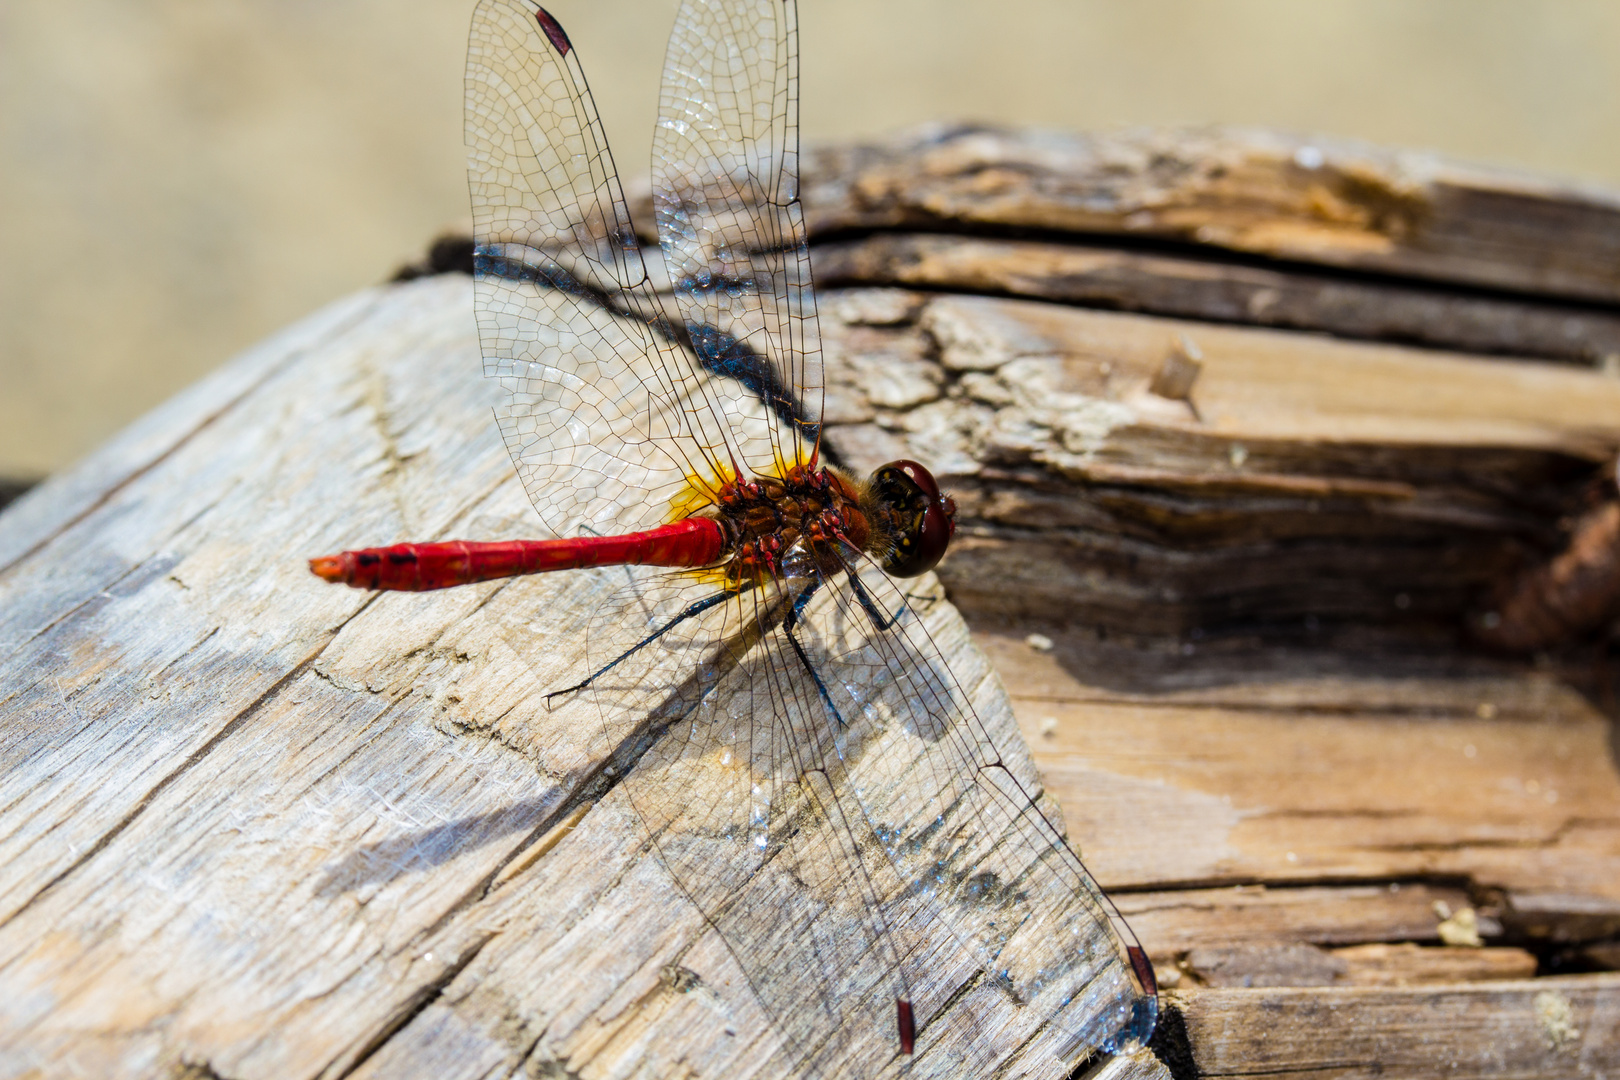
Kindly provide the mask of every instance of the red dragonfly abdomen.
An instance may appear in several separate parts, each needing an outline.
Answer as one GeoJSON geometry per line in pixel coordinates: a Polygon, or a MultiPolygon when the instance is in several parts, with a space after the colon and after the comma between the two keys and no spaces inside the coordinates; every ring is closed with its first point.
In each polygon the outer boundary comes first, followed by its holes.
{"type": "Polygon", "coordinates": [[[724,532],[716,521],[696,516],[644,532],[616,536],[486,542],[454,541],[398,544],[386,547],[355,550],[310,559],[310,570],[327,581],[367,589],[423,591],[519,575],[615,564],[700,567],[716,562],[726,549],[724,532]]]}

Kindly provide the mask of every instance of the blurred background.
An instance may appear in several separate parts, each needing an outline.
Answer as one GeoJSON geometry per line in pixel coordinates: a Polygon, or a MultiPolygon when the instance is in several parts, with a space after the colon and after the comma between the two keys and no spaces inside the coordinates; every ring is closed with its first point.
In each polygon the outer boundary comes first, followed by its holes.
{"type": "MultiPolygon", "coordinates": [[[[384,279],[467,213],[461,150],[461,72],[471,0],[8,0],[0,6],[0,482],[33,480],[71,463],[119,427],[269,332],[352,290],[384,279]]],[[[973,119],[1074,129],[1222,122],[1359,138],[1620,187],[1620,4],[1603,0],[1017,0],[801,0],[803,132],[814,141],[870,136],[929,119],[973,119]]],[[[645,171],[663,46],[676,0],[555,0],[549,5],[576,43],[625,174],[645,171]]]]}

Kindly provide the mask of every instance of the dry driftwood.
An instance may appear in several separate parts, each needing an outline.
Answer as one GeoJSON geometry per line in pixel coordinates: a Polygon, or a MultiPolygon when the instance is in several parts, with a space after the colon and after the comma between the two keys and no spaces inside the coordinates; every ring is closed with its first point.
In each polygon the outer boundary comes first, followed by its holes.
{"type": "Polygon", "coordinates": [[[857,325],[833,329],[829,347],[845,355],[857,391],[832,402],[829,416],[849,426],[842,443],[858,461],[883,459],[897,432],[951,476],[968,525],[945,581],[958,602],[1013,618],[1071,618],[1107,630],[1143,634],[1216,633],[1243,626],[1368,626],[1429,616],[1452,624],[1479,594],[1532,551],[1556,547],[1562,511],[1576,504],[1620,441],[1620,381],[1591,370],[1062,307],[1019,300],[950,296],[934,298],[899,325],[859,325],[871,313],[845,312],[857,325]],[[1176,398],[1153,392],[1169,365],[1189,362],[1197,376],[1176,398]]]}
{"type": "Polygon", "coordinates": [[[1586,304],[1503,296],[1300,270],[1290,271],[1216,258],[1108,248],[1105,240],[1059,242],[941,234],[880,232],[854,240],[832,241],[818,247],[817,280],[827,285],[878,284],[1016,296],[1212,321],[1322,331],[1349,338],[1398,341],[1491,354],[1544,357],[1589,365],[1620,354],[1620,315],[1586,304]]]}
{"type": "MultiPolygon", "coordinates": [[[[324,313],[234,364],[6,514],[4,830],[0,956],[7,1001],[0,1057],[26,1070],[140,1077],[206,1066],[215,1076],[480,1076],[509,1070],[624,1075],[779,1076],[790,1058],[727,947],[673,886],[625,799],[624,767],[586,702],[544,705],[543,691],[571,682],[592,608],[617,582],[610,570],[431,594],[377,596],[326,587],[307,573],[306,558],[356,538],[522,535],[532,515],[488,420],[496,387],[481,385],[467,279],[441,278],[366,294],[324,313]]],[[[985,1070],[1019,1060],[1028,1045],[996,1046],[993,1030],[976,1028],[995,1008],[970,987],[923,1026],[916,1069],[947,1073],[966,1056],[946,1035],[975,1042],[985,1070]]],[[[984,720],[1017,745],[1005,696],[950,605],[934,603],[926,620],[984,720]]],[[[822,977],[809,950],[796,965],[802,980],[822,977]]]]}
{"type": "MultiPolygon", "coordinates": [[[[1159,965],[1169,1009],[1153,1054],[1107,1064],[1108,1075],[1598,1076],[1620,1059],[1620,976],[1602,971],[1620,951],[1620,789],[1611,722],[1555,663],[1526,667],[1472,651],[1458,629],[1487,586],[1530,558],[1556,551],[1620,445],[1620,383],[1592,358],[1615,312],[1569,303],[1614,289],[1596,265],[1610,200],[1443,168],[1410,187],[1381,249],[1363,234],[1386,220],[1333,203],[1394,198],[1331,153],[1319,164],[1297,144],[1151,141],[1167,155],[1056,151],[1052,140],[969,131],[882,149],[828,151],[807,188],[812,221],[841,260],[889,287],[824,291],[830,446],[857,468],[904,453],[929,462],[955,487],[964,522],[940,578],[964,609],[1075,841],[1159,965]],[[972,244],[1073,246],[1065,231],[1197,239],[1206,270],[1224,249],[1357,269],[1366,297],[1410,289],[1371,271],[1432,279],[1416,292],[1469,312],[1476,341],[1432,335],[1447,351],[1380,343],[1384,330],[1328,325],[1340,338],[1291,332],[1292,320],[1138,304],[1130,315],[1032,301],[1090,297],[993,284],[1007,249],[957,256],[936,234],[947,226],[983,231],[972,244]],[[1579,310],[1584,345],[1501,357],[1478,285],[1524,290],[1500,325],[1553,328],[1548,311],[1579,310]],[[959,273],[903,279],[873,260],[888,239],[868,226],[928,232],[928,258],[959,273]],[[982,285],[1013,297],[938,294],[982,285]],[[1007,223],[1042,236],[988,235],[1007,223]]],[[[533,520],[488,417],[496,388],[480,382],[466,280],[444,277],[368,292],[337,305],[239,359],[0,515],[0,1075],[153,1076],[771,1075],[772,1029],[739,992],[736,965],[643,849],[591,717],[543,709],[538,696],[569,663],[593,585],[583,576],[379,599],[319,585],[303,558],[362,540],[521,536],[533,520]],[[520,655],[511,641],[538,611],[552,648],[520,655]]],[[[987,672],[947,605],[936,605],[959,676],[987,672]]],[[[1237,261],[1235,276],[1276,273],[1303,304],[1321,270],[1237,261]]],[[[1139,249],[1092,265],[1141,268],[1139,249]]]]}
{"type": "Polygon", "coordinates": [[[1606,301],[1620,299],[1615,267],[1620,250],[1620,197],[1605,189],[1558,183],[1527,175],[1460,165],[1429,154],[1245,129],[1174,131],[1136,130],[1103,136],[936,125],[882,144],[826,147],[806,161],[806,199],[810,229],[821,236],[865,230],[1021,230],[1045,234],[1093,234],[1186,243],[1209,249],[1550,297],[1606,301]]]}

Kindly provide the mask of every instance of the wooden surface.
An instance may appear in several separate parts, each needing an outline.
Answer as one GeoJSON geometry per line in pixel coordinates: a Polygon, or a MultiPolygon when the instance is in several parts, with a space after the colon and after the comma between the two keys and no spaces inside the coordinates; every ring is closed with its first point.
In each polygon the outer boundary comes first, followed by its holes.
{"type": "MultiPolygon", "coordinates": [[[[4,826],[0,886],[0,1075],[161,1076],[201,1064],[218,1076],[481,1076],[496,1068],[612,1075],[780,1076],[790,1058],[732,956],[647,848],[594,706],[543,701],[581,661],[582,630],[613,572],[562,575],[419,596],[329,588],[307,573],[307,556],[365,538],[522,535],[532,514],[487,417],[498,388],[479,379],[467,279],[455,276],[379,290],[341,304],[247,357],[6,515],[4,826]]],[[[967,991],[922,1029],[916,1071],[947,1075],[964,1060],[1014,1061],[1027,1045],[999,1047],[968,1024],[990,1014],[967,991]],[[951,1038],[980,1044],[972,1059],[951,1038]]],[[[929,604],[928,626],[987,725],[1013,730],[1004,694],[951,606],[929,604]]],[[[817,974],[810,940],[785,943],[807,979],[817,974]]]]}
{"type": "Polygon", "coordinates": [[[875,229],[1003,231],[1085,234],[1186,243],[1214,250],[1541,296],[1611,301],[1620,297],[1614,266],[1620,251],[1620,199],[1611,191],[1453,163],[1428,154],[1244,129],[1166,131],[1137,129],[1100,136],[937,125],[882,144],[826,147],[807,162],[805,193],[812,233],[824,235],[875,229]]]}
{"type": "MultiPolygon", "coordinates": [[[[1604,1076],[1620,1059],[1620,777],[1602,641],[1524,662],[1469,647],[1466,624],[1499,576],[1558,550],[1620,447],[1620,382],[1599,358],[1551,348],[1522,357],[1390,343],[1381,332],[1299,333],[1286,321],[1084,309],[1021,297],[848,287],[823,292],[831,446],[856,467],[907,453],[938,467],[963,507],[962,529],[940,576],[999,678],[1073,840],[1156,960],[1168,1008],[1153,1054],[1103,1065],[1109,1076],[1604,1076]]],[[[307,556],[362,541],[523,535],[533,520],[488,414],[497,390],[479,380],[466,278],[444,275],[345,300],[249,352],[0,516],[0,1077],[767,1076],[776,1048],[730,957],[643,850],[590,718],[542,708],[539,694],[572,659],[590,575],[382,598],[321,586],[303,567],[307,556]],[[518,655],[512,638],[538,611],[551,648],[518,655]]],[[[1478,252],[1468,212],[1543,200],[1464,283],[1520,288],[1526,311],[1607,293],[1595,267],[1605,198],[1521,186],[1493,203],[1445,172],[1443,232],[1356,262],[1337,231],[1320,264],[1440,278],[1478,252]]],[[[940,221],[1009,184],[1005,171],[969,185],[991,142],[944,153],[848,151],[825,160],[887,163],[884,184],[817,180],[812,192],[866,191],[867,212],[914,229],[922,205],[940,221]]],[[[886,241],[832,201],[810,208],[841,252],[886,241]]],[[[1260,251],[1254,228],[1208,239],[1198,259],[1260,251]]],[[[1019,166],[1046,193],[1074,160],[1055,153],[1019,166]]],[[[1096,216],[1061,220],[1039,243],[1063,246],[1070,226],[1106,233],[1096,216]]],[[[1588,303],[1594,336],[1615,313],[1588,303]]],[[[1251,175],[1297,180],[1287,162],[1251,175]]]]}
{"type": "Polygon", "coordinates": [[[1495,296],[1428,285],[1310,272],[1289,272],[1266,266],[1150,251],[1118,250],[1097,237],[1086,243],[881,231],[858,239],[828,242],[817,249],[817,280],[825,285],[878,284],[1014,296],[1215,321],[1323,331],[1350,338],[1403,341],[1488,354],[1541,356],[1585,364],[1620,352],[1620,316],[1607,309],[1549,299],[1495,296]]]}
{"type": "Polygon", "coordinates": [[[1504,360],[985,297],[944,296],[931,302],[907,325],[833,328],[828,347],[849,355],[857,392],[836,397],[829,414],[851,428],[838,442],[859,465],[896,455],[894,434],[949,474],[968,526],[944,580],[957,602],[1014,619],[1074,619],[1107,631],[1171,635],[1257,624],[1373,625],[1455,613],[1531,551],[1556,545],[1560,511],[1576,502],[1620,441],[1620,381],[1592,369],[1504,360]],[[1155,395],[1149,385],[1168,359],[1191,348],[1202,366],[1186,402],[1155,395]]]}

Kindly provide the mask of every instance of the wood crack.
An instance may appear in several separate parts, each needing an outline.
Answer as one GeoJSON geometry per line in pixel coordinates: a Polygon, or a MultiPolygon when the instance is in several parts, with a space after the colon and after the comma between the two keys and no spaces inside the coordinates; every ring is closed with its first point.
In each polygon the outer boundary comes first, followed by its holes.
{"type": "Polygon", "coordinates": [[[353,1060],[336,1072],[331,1072],[337,1062],[331,1062],[323,1072],[334,1080],[341,1080],[352,1075],[383,1047],[391,1038],[440,999],[447,988],[474,961],[485,946],[498,935],[492,932],[479,936],[469,948],[433,980],[418,989],[385,1021],[383,1026],[371,1040],[364,1044],[353,1060]]]}
{"type": "Polygon", "coordinates": [[[222,726],[207,741],[161,779],[112,826],[103,833],[81,854],[50,878],[17,906],[10,915],[0,920],[0,929],[9,925],[102,852],[137,820],[160,795],[199,764],[309,667],[319,652],[318,648],[276,680],[222,726]]]}

